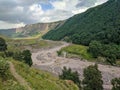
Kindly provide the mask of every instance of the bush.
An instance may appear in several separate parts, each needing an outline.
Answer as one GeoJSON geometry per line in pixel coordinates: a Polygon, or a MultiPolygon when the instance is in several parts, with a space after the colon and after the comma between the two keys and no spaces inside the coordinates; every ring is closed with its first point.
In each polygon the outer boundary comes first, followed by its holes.
{"type": "Polygon", "coordinates": [[[33,63],[31,58],[31,54],[30,50],[24,50],[22,53],[22,57],[26,64],[28,64],[30,67],[33,63]]]}
{"type": "Polygon", "coordinates": [[[25,62],[27,64],[30,66],[33,64],[31,57],[31,52],[29,50],[25,50],[22,52],[15,52],[13,56],[14,59],[25,62]]]}
{"type": "Polygon", "coordinates": [[[12,57],[14,53],[11,51],[6,51],[5,53],[6,57],[12,57]]]}
{"type": "Polygon", "coordinates": [[[85,69],[84,70],[84,74],[83,85],[83,89],[86,90],[103,90],[102,84],[103,84],[101,72],[98,70],[98,66],[97,65],[91,66],[93,65],[90,66],[85,69]]]}
{"type": "Polygon", "coordinates": [[[114,80],[113,78],[111,82],[113,86],[112,90],[120,90],[120,78],[115,78],[114,80]]]}
{"type": "Polygon", "coordinates": [[[6,61],[2,60],[0,60],[0,77],[2,77],[3,81],[7,79],[8,73],[9,65],[6,61]]]}
{"type": "Polygon", "coordinates": [[[6,51],[7,49],[7,45],[4,39],[0,37],[0,51],[6,51]]]}
{"type": "Polygon", "coordinates": [[[59,56],[63,53],[61,51],[57,51],[58,56],[59,56]]]}
{"type": "Polygon", "coordinates": [[[13,56],[14,59],[17,60],[22,61],[23,60],[22,57],[22,52],[18,52],[20,51],[16,52],[15,52],[13,56]]]}
{"type": "Polygon", "coordinates": [[[59,76],[60,79],[67,80],[71,80],[76,84],[77,84],[78,87],[81,88],[81,84],[80,86],[81,82],[79,79],[79,75],[77,71],[76,72],[72,72],[70,68],[68,70],[65,66],[62,71],[62,74],[60,75],[59,76]]]}

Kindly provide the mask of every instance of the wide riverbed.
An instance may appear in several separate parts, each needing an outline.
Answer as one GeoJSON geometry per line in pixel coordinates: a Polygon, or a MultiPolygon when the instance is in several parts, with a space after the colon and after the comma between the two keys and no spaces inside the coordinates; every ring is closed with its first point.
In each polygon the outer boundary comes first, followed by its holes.
{"type": "MultiPolygon", "coordinates": [[[[83,79],[83,72],[84,68],[89,67],[87,66],[96,64],[94,62],[82,61],[79,59],[73,59],[75,58],[71,59],[62,57],[58,57],[57,55],[57,51],[61,49],[61,48],[69,45],[68,43],[62,42],[62,45],[61,46],[51,47],[53,48],[42,49],[32,53],[33,67],[39,68],[39,69],[48,71],[54,74],[59,75],[62,71],[62,69],[64,66],[69,67],[74,71],[78,71],[80,78],[81,79],[83,79]]],[[[111,66],[107,65],[98,64],[99,69],[102,73],[104,84],[104,86],[105,90],[110,90],[112,88],[111,83],[111,79],[112,79],[116,77],[120,77],[120,68],[118,67],[111,66]]]]}

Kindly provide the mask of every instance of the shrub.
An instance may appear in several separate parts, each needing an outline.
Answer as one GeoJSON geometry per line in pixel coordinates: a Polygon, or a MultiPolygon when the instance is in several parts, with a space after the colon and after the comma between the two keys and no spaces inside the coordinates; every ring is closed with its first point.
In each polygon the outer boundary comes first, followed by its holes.
{"type": "Polygon", "coordinates": [[[2,60],[0,60],[0,76],[2,77],[3,81],[7,79],[8,73],[9,65],[6,61],[2,60]]]}
{"type": "Polygon", "coordinates": [[[115,78],[114,80],[113,78],[111,82],[113,86],[112,90],[120,90],[120,78],[115,78]]]}
{"type": "Polygon", "coordinates": [[[84,70],[84,74],[83,85],[83,89],[86,90],[103,90],[102,84],[103,84],[101,72],[98,70],[98,66],[97,65],[91,66],[93,65],[90,66],[85,69],[84,70]]]}
{"type": "Polygon", "coordinates": [[[0,37],[0,51],[6,51],[7,49],[7,45],[4,39],[0,37]]]}
{"type": "Polygon", "coordinates": [[[79,75],[77,71],[75,72],[71,72],[73,71],[69,68],[68,70],[65,66],[62,71],[62,74],[60,75],[59,76],[60,79],[67,80],[71,80],[76,84],[77,84],[78,87],[81,88],[81,84],[80,86],[81,82],[79,79],[79,75]]]}

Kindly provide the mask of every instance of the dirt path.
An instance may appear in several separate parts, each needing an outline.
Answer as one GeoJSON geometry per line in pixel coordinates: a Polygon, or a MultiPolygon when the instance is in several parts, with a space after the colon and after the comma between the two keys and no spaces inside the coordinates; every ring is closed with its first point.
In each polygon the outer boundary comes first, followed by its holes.
{"type": "MultiPolygon", "coordinates": [[[[58,57],[56,52],[61,49],[61,48],[70,45],[67,43],[63,43],[63,45],[45,50],[41,50],[35,53],[36,52],[32,53],[33,66],[40,69],[45,70],[46,70],[53,73],[58,75],[59,74],[62,72],[62,68],[65,66],[69,68],[69,67],[74,71],[78,71],[80,78],[81,79],[83,79],[83,72],[84,68],[89,67],[87,66],[96,64],[94,62],[82,61],[79,59],[73,59],[75,58],[71,59],[62,57],[58,57]]],[[[120,77],[120,69],[119,67],[115,67],[107,65],[104,65],[98,64],[99,69],[102,73],[102,75],[104,83],[104,90],[111,90],[112,86],[111,84],[111,80],[116,77],[120,77]]]]}
{"type": "Polygon", "coordinates": [[[10,71],[15,78],[20,84],[21,85],[28,88],[26,89],[28,90],[32,90],[28,84],[23,77],[20,76],[16,71],[12,62],[9,62],[10,67],[10,71]]]}

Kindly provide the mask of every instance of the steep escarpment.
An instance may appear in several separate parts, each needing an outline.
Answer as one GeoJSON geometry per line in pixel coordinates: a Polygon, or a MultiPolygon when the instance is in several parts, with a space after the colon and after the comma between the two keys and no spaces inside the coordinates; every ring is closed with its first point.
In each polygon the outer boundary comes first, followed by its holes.
{"type": "Polygon", "coordinates": [[[11,29],[2,29],[0,30],[0,34],[15,38],[18,37],[30,37],[38,35],[42,35],[46,33],[50,30],[56,29],[62,25],[65,21],[57,21],[59,22],[45,23],[39,23],[27,25],[23,27],[11,29]]]}
{"type": "Polygon", "coordinates": [[[40,34],[44,34],[48,32],[49,30],[56,29],[61,26],[64,22],[65,21],[58,21],[60,22],[46,23],[39,23],[35,24],[27,25],[24,27],[18,28],[16,29],[16,33],[20,34],[17,36],[19,37],[27,37],[36,35],[40,34]]]}

